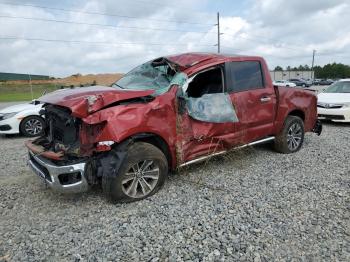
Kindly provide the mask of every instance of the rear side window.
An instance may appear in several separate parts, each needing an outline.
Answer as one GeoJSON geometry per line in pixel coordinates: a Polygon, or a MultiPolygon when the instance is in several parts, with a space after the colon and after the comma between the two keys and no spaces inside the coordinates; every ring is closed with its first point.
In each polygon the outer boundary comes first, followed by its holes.
{"type": "Polygon", "coordinates": [[[242,62],[230,62],[225,65],[229,65],[225,73],[230,75],[227,77],[229,81],[228,91],[233,92],[238,92],[257,89],[264,88],[264,84],[261,66],[259,61],[244,61],[242,62]]]}

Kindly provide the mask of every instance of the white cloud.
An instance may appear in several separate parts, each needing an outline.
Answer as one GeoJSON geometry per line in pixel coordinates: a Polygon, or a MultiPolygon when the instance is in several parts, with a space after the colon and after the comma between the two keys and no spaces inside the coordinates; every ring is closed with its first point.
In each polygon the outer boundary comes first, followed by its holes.
{"type": "MultiPolygon", "coordinates": [[[[119,28],[85,25],[79,25],[19,19],[0,18],[0,36],[17,36],[27,38],[40,38],[97,42],[106,42],[111,44],[94,44],[50,42],[17,40],[0,40],[0,71],[44,74],[63,76],[78,73],[125,72],[141,62],[163,55],[192,51],[216,51],[215,45],[217,40],[215,22],[216,10],[209,10],[205,13],[194,12],[200,6],[204,6],[209,2],[197,0],[177,2],[171,1],[152,1],[152,5],[145,1],[103,0],[75,1],[76,6],[71,6],[71,2],[60,3],[63,9],[77,9],[78,4],[81,11],[117,14],[121,16],[136,16],[144,19],[135,19],[50,10],[27,7],[1,5],[0,16],[4,15],[84,22],[88,23],[105,24],[130,28],[119,28]],[[198,21],[206,25],[186,24],[177,24],[158,20],[198,21]],[[150,30],[144,28],[166,28],[170,30],[199,31],[203,33],[150,30]],[[165,45],[152,45],[161,43],[165,45]]],[[[317,50],[316,63],[321,64],[336,61],[350,64],[349,50],[350,44],[349,26],[350,22],[349,12],[350,6],[347,0],[321,1],[313,1],[251,0],[252,5],[249,10],[242,10],[242,17],[221,16],[221,31],[225,34],[221,35],[222,51],[226,53],[240,53],[264,56],[271,67],[278,65],[289,65],[310,64],[313,49],[317,50]]],[[[58,6],[53,2],[44,4],[50,6],[58,6]]],[[[36,1],[26,1],[26,3],[36,5],[36,1]]]]}

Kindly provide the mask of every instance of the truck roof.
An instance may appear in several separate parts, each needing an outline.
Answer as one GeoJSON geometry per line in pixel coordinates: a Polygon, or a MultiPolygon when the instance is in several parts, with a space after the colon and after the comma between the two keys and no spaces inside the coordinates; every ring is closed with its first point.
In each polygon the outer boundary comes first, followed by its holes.
{"type": "Polygon", "coordinates": [[[189,68],[196,65],[201,64],[207,64],[225,62],[233,60],[237,60],[240,58],[251,58],[249,59],[255,58],[259,60],[262,58],[260,57],[254,56],[240,55],[228,54],[206,53],[201,53],[193,52],[191,53],[186,53],[167,56],[166,59],[179,65],[184,68],[189,68]]]}

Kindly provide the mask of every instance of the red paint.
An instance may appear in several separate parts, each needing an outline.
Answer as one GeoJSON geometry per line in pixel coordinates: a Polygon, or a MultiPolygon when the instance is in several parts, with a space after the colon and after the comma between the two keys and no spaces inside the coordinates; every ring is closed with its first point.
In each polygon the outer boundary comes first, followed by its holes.
{"type": "Polygon", "coordinates": [[[265,88],[229,94],[237,112],[239,123],[224,123],[220,124],[200,122],[189,117],[186,113],[178,114],[178,104],[176,94],[179,87],[174,85],[169,91],[156,97],[150,102],[137,102],[107,107],[116,102],[144,96],[152,95],[153,91],[131,91],[108,87],[92,87],[75,89],[53,93],[40,98],[41,101],[69,108],[74,116],[81,118],[83,123],[80,130],[81,154],[87,156],[101,149],[96,147],[96,142],[107,141],[112,141],[119,143],[133,136],[143,133],[153,134],[161,138],[167,144],[171,156],[172,168],[176,168],[180,164],[204,155],[224,150],[278,133],[281,129],[287,115],[293,111],[298,110],[305,115],[305,131],[311,131],[317,119],[316,104],[317,97],[310,92],[301,89],[285,88],[274,88],[264,59],[257,57],[241,56],[237,57],[214,54],[201,54],[191,53],[166,57],[168,60],[178,64],[180,69],[189,76],[193,75],[204,69],[231,61],[260,61],[264,74],[265,88]],[[87,99],[90,96],[95,96],[95,100],[89,107],[87,99]],[[259,100],[263,97],[271,97],[270,101],[263,103],[259,100]]]}
{"type": "Polygon", "coordinates": [[[92,87],[70,89],[68,90],[59,90],[48,94],[44,96],[40,97],[40,101],[65,107],[69,108],[72,112],[73,116],[79,117],[80,118],[88,116],[89,114],[97,111],[115,102],[121,101],[143,96],[147,96],[152,94],[155,92],[152,90],[140,91],[133,91],[120,89],[112,87],[96,86],[90,86],[92,87]],[[90,97],[95,97],[96,101],[94,102],[92,106],[89,106],[87,98],[90,97]]]}

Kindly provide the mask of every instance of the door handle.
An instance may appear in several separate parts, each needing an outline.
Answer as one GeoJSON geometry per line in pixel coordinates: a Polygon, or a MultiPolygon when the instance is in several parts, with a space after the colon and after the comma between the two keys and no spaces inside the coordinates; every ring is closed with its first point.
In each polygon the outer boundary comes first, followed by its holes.
{"type": "Polygon", "coordinates": [[[262,103],[271,101],[271,97],[265,96],[264,96],[260,98],[260,100],[262,103]]]}

